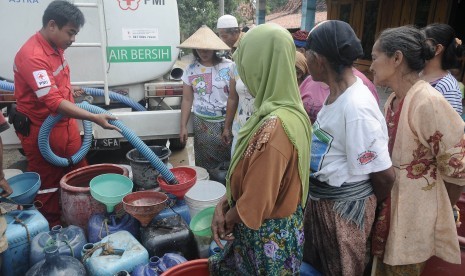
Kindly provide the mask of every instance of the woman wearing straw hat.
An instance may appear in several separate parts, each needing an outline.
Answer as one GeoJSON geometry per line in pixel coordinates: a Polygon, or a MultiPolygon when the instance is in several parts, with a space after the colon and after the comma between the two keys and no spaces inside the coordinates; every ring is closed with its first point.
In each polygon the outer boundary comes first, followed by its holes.
{"type": "Polygon", "coordinates": [[[194,125],[194,138],[195,160],[196,165],[208,169],[216,168],[222,162],[229,161],[230,157],[230,146],[223,143],[221,137],[224,126],[224,122],[226,114],[226,107],[229,91],[230,79],[233,62],[227,59],[221,58],[216,55],[216,50],[231,50],[211,29],[204,25],[200,28],[178,47],[192,49],[195,59],[184,71],[182,78],[184,83],[183,88],[183,96],[181,108],[181,116],[180,139],[183,144],[187,141],[187,123],[189,119],[192,107],[194,115],[193,121],[194,125]]]}

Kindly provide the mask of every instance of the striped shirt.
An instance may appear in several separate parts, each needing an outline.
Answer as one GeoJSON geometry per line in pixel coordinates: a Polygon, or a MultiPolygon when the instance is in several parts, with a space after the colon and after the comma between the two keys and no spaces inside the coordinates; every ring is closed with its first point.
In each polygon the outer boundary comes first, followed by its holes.
{"type": "Polygon", "coordinates": [[[451,74],[449,71],[444,77],[435,81],[430,84],[443,95],[446,99],[457,112],[461,115],[463,110],[462,109],[462,94],[457,81],[451,74]]]}

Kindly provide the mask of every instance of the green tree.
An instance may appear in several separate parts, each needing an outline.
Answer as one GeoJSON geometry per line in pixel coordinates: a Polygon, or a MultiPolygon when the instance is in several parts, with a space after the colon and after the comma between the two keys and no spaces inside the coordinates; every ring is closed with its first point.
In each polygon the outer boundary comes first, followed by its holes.
{"type": "Polygon", "coordinates": [[[279,9],[283,7],[287,4],[289,0],[267,0],[266,6],[267,10],[267,14],[268,14],[272,13],[278,9],[279,9]]]}
{"type": "MultiPolygon", "coordinates": [[[[203,25],[206,25],[215,31],[216,27],[216,23],[219,16],[219,0],[177,0],[181,32],[181,42],[187,38],[203,25]]],[[[224,0],[224,6],[225,14],[231,14],[237,17],[237,8],[239,4],[245,0],[224,0]]],[[[239,21],[241,21],[239,17],[239,21]]]]}

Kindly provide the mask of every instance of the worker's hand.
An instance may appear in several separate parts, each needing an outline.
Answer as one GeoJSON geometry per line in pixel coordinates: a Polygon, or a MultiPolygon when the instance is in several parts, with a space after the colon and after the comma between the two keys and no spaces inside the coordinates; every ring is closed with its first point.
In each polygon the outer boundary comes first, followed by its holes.
{"type": "Polygon", "coordinates": [[[222,133],[222,138],[221,136],[222,142],[226,145],[230,145],[232,141],[232,133],[230,128],[227,128],[225,127],[222,133]]]}
{"type": "Polygon", "coordinates": [[[8,197],[13,191],[9,184],[5,178],[2,178],[0,181],[0,188],[3,189],[3,190],[0,195],[0,196],[4,197],[8,197]]]}
{"type": "Polygon", "coordinates": [[[231,235],[227,236],[226,229],[226,223],[225,216],[227,212],[229,209],[229,205],[225,196],[224,198],[220,200],[215,209],[214,215],[212,221],[211,227],[213,236],[213,239],[220,248],[223,249],[223,245],[220,240],[220,239],[227,240],[232,240],[235,238],[231,235]]]}
{"type": "Polygon", "coordinates": [[[72,93],[74,97],[78,97],[84,94],[85,94],[85,92],[81,87],[77,86],[72,86],[72,93]]]}
{"type": "Polygon", "coordinates": [[[180,142],[184,144],[185,143],[187,142],[188,136],[188,132],[186,127],[185,126],[181,126],[179,137],[180,138],[180,142]]]}
{"type": "Polygon", "coordinates": [[[118,118],[112,115],[103,113],[104,114],[95,114],[95,116],[93,122],[105,129],[112,129],[117,131],[121,133],[121,130],[117,127],[109,123],[108,120],[117,120],[118,118]]]}

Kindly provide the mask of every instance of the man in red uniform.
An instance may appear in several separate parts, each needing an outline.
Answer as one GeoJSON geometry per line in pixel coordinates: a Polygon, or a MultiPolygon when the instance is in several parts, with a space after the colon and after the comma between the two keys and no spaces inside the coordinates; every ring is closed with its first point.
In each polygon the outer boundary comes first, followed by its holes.
{"type": "Polygon", "coordinates": [[[103,114],[96,115],[79,108],[75,105],[73,96],[77,96],[71,86],[69,66],[63,52],[75,41],[75,37],[84,23],[84,17],[81,11],[71,3],[64,1],[53,1],[45,10],[42,20],[42,29],[30,38],[19,50],[14,61],[14,68],[15,96],[17,103],[17,110],[14,120],[14,126],[28,161],[28,171],[33,171],[39,173],[41,177],[41,187],[36,198],[43,206],[39,209],[49,222],[50,226],[60,224],[61,211],[59,204],[59,182],[63,175],[70,171],[87,165],[85,160],[66,168],[53,166],[43,158],[38,147],[38,133],[43,122],[51,114],[60,114],[64,115],[60,122],[55,125],[50,135],[50,145],[55,154],[62,157],[70,157],[81,148],[81,139],[78,127],[75,119],[92,121],[104,128],[119,130],[114,126],[108,123],[108,119],[117,119],[111,116],[103,114]]]}

